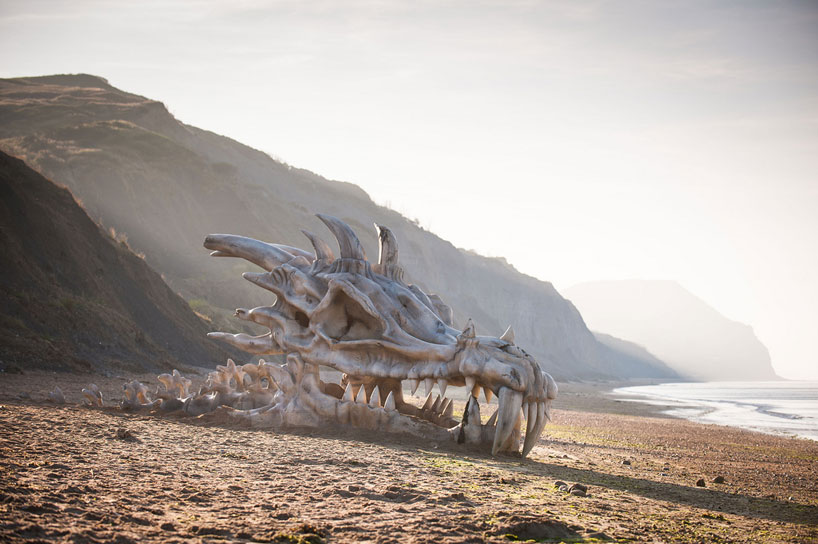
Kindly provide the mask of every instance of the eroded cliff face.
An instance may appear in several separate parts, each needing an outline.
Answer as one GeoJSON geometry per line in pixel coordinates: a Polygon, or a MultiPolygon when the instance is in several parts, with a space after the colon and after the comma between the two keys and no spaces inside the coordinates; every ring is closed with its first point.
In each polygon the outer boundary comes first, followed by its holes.
{"type": "Polygon", "coordinates": [[[566,294],[580,309],[589,327],[640,344],[685,378],[706,381],[731,380],[768,380],[779,379],[772,367],[768,350],[759,340],[750,326],[728,319],[674,281],[627,280],[584,283],[567,289],[566,294]]]}
{"type": "Polygon", "coordinates": [[[69,191],[55,185],[17,159],[0,152],[0,300],[0,369],[7,371],[26,368],[105,373],[116,371],[145,372],[208,365],[232,354],[205,337],[209,326],[193,313],[185,301],[175,294],[150,267],[124,244],[113,239],[99,228],[78,205],[69,191]]]}
{"type": "Polygon", "coordinates": [[[0,148],[23,159],[50,178],[68,187],[83,203],[86,210],[95,219],[123,234],[172,287],[214,319],[223,320],[236,306],[251,307],[267,303],[249,286],[233,280],[237,272],[251,268],[232,260],[208,259],[201,245],[206,233],[227,232],[304,247],[310,246],[299,230],[324,231],[314,212],[337,216],[356,229],[369,255],[378,255],[374,222],[389,226],[397,237],[408,280],[442,296],[454,308],[455,324],[461,327],[469,316],[475,320],[479,334],[500,335],[510,323],[514,328],[518,342],[533,354],[558,379],[624,378],[586,326],[577,310],[549,284],[521,274],[504,262],[460,250],[393,211],[377,205],[356,185],[328,180],[307,171],[291,167],[232,140],[176,121],[161,103],[114,89],[99,77],[83,75],[0,80],[0,148]]]}

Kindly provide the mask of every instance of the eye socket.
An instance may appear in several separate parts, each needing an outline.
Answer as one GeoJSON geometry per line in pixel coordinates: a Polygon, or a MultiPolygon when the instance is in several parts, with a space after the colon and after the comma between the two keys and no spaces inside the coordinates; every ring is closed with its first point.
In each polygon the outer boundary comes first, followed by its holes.
{"type": "Polygon", "coordinates": [[[269,381],[267,378],[263,378],[260,380],[260,384],[263,389],[269,389],[269,381]]]}

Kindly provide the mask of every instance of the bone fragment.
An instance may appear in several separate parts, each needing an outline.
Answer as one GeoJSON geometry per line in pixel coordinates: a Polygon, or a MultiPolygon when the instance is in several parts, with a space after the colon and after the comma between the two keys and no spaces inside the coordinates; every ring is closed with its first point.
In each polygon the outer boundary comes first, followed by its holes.
{"type": "Polygon", "coordinates": [[[49,393],[48,397],[49,401],[58,404],[64,404],[66,401],[63,393],[59,386],[56,386],[54,390],[49,393]]]}
{"type": "Polygon", "coordinates": [[[96,407],[103,407],[103,400],[101,392],[96,384],[92,383],[85,388],[81,390],[86,400],[88,405],[96,407]]]}

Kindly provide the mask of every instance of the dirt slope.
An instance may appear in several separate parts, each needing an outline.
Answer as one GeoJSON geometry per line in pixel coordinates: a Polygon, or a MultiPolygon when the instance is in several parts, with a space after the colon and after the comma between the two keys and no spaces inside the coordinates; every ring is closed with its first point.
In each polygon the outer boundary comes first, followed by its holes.
{"type": "Polygon", "coordinates": [[[0,363],[6,371],[33,367],[57,370],[82,370],[98,372],[160,370],[175,366],[212,366],[223,361],[228,353],[205,337],[209,327],[150,267],[123,243],[115,241],[92,221],[67,189],[60,188],[29,168],[20,160],[0,152],[0,321],[0,363]]]}

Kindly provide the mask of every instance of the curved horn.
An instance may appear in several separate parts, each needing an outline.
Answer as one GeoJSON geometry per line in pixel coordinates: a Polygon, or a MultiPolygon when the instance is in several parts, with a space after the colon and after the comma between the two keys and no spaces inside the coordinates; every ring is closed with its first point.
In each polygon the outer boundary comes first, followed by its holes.
{"type": "Polygon", "coordinates": [[[329,245],[325,241],[313,234],[303,229],[300,231],[309,239],[313,246],[315,251],[315,260],[325,260],[328,262],[335,260],[334,254],[329,245]]]}
{"type": "Polygon", "coordinates": [[[225,257],[223,256],[239,257],[251,262],[269,271],[276,267],[293,259],[294,255],[274,245],[250,238],[226,234],[210,234],[205,238],[204,247],[213,250],[212,256],[225,257]]]}
{"type": "Polygon", "coordinates": [[[349,225],[334,217],[322,214],[316,214],[319,219],[329,228],[338,241],[340,249],[341,258],[346,259],[366,260],[365,251],[356,235],[349,225]]]}
{"type": "Polygon", "coordinates": [[[398,247],[396,238],[389,228],[381,225],[375,224],[375,226],[378,232],[380,245],[379,262],[380,265],[398,265],[398,247]]]}

